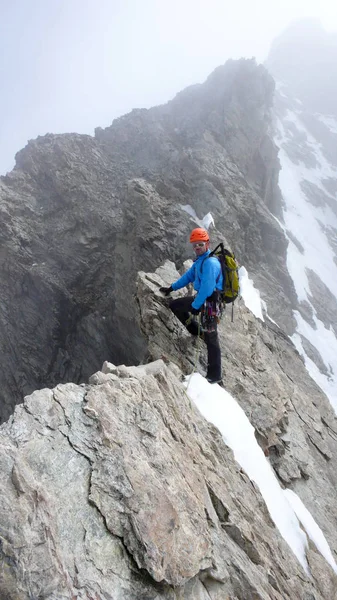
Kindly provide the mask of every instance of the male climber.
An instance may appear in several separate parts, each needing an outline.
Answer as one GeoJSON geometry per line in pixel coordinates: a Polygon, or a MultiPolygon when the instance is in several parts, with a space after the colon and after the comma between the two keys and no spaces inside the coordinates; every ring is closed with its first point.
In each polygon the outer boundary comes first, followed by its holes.
{"type": "Polygon", "coordinates": [[[190,312],[194,317],[201,312],[203,338],[207,346],[208,356],[208,362],[206,378],[210,383],[221,383],[221,354],[217,330],[217,318],[207,319],[207,315],[219,314],[220,294],[223,288],[223,277],[220,261],[214,256],[209,257],[210,253],[209,247],[210,241],[208,232],[202,228],[195,228],[190,235],[190,242],[195,254],[195,259],[191,268],[169,287],[163,287],[159,290],[167,296],[171,293],[192,283],[197,293],[195,296],[187,296],[170,301],[170,308],[177,317],[186,327],[189,332],[193,335],[200,333],[200,326],[196,320],[191,317],[190,312]]]}

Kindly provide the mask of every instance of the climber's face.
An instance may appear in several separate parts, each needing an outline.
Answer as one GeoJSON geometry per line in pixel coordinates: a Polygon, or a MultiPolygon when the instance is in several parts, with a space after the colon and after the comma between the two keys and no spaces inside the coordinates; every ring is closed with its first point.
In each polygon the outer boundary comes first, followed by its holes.
{"type": "Polygon", "coordinates": [[[194,252],[196,256],[200,256],[202,255],[208,250],[209,246],[209,242],[205,242],[199,241],[201,242],[195,242],[191,244],[193,248],[194,252]]]}

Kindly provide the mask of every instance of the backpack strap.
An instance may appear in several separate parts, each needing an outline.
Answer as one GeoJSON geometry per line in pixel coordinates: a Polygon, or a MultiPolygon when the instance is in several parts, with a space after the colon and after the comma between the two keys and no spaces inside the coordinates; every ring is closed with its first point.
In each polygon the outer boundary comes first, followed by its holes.
{"type": "Polygon", "coordinates": [[[221,249],[224,254],[226,252],[224,246],[223,242],[222,242],[218,244],[209,255],[208,257],[210,257],[214,256],[216,252],[219,249],[217,248],[221,248],[221,249]]]}

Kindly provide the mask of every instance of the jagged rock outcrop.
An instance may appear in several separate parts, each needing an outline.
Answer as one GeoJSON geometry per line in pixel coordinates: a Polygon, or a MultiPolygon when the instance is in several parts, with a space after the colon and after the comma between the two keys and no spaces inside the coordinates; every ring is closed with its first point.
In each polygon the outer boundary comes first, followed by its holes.
{"type": "Polygon", "coordinates": [[[217,226],[213,241],[224,238],[251,272],[269,306],[270,314],[288,331],[292,331],[291,301],[293,290],[285,262],[287,240],[268,208],[275,210],[278,202],[277,176],[279,167],[276,150],[269,134],[270,110],[273,93],[273,81],[264,68],[253,61],[230,61],[215,71],[204,84],[188,88],[165,106],[135,111],[116,121],[104,131],[98,130],[95,137],[74,134],[41,136],[17,154],[15,170],[0,179],[0,217],[3,224],[0,236],[0,291],[2,300],[0,318],[0,354],[3,366],[0,378],[0,420],[8,418],[16,402],[36,388],[68,381],[83,382],[107,357],[114,362],[131,364],[143,361],[146,345],[136,323],[135,284],[137,269],[153,270],[167,258],[176,261],[188,258],[187,236],[195,222],[181,207],[190,204],[200,218],[211,210],[217,226]]]}
{"type": "MultiPolygon", "coordinates": [[[[307,556],[313,579],[308,578],[272,522],[259,491],[235,461],[216,428],[205,421],[186,395],[180,367],[191,370],[185,359],[191,340],[167,309],[156,284],[165,282],[175,270],[170,262],[155,273],[138,275],[137,294],[141,326],[149,342],[149,356],[158,360],[136,367],[115,366],[107,362],[87,383],[80,386],[71,383],[34,392],[15,411],[14,415],[0,429],[1,494],[0,529],[0,599],[23,600],[36,597],[47,600],[89,599],[134,600],[294,600],[333,600],[336,596],[336,575],[313,545],[309,545],[307,556]]],[[[225,319],[219,328],[225,357],[226,385],[237,397],[254,424],[258,422],[260,442],[269,453],[281,479],[298,491],[324,532],[336,556],[334,535],[336,475],[329,458],[337,459],[336,421],[323,395],[309,379],[292,345],[275,327],[260,323],[241,305],[234,326],[225,319]]],[[[192,345],[186,359],[194,362],[192,345]]]]}
{"type": "Polygon", "coordinates": [[[128,363],[139,362],[142,358],[145,346],[134,320],[135,311],[133,295],[136,270],[139,265],[155,267],[159,256],[163,258],[168,252],[164,226],[166,216],[169,223],[180,220],[176,228],[178,239],[176,252],[180,251],[189,227],[187,214],[181,215],[176,205],[165,203],[148,183],[130,179],[121,193],[116,193],[114,169],[107,157],[100,153],[95,140],[78,136],[50,136],[30,145],[29,156],[37,172],[29,175],[16,171],[6,177],[6,186],[2,181],[0,209],[4,226],[2,232],[2,313],[0,318],[2,369],[0,413],[2,420],[8,418],[20,396],[46,384],[53,385],[63,380],[84,381],[105,357],[128,363]],[[41,191],[40,181],[48,172],[56,174],[41,191]],[[63,164],[68,160],[70,164],[66,169],[63,164]],[[64,172],[69,170],[69,180],[64,172]],[[105,179],[99,177],[104,171],[105,179]]]}
{"type": "Polygon", "coordinates": [[[190,204],[199,216],[211,211],[218,230],[253,274],[263,294],[272,299],[272,313],[285,328],[292,332],[292,321],[289,309],[294,292],[285,265],[287,242],[281,229],[267,208],[279,215],[281,198],[277,183],[279,170],[277,148],[272,140],[271,122],[274,82],[261,65],[257,66],[254,60],[229,61],[214,71],[204,84],[189,87],[164,106],[134,111],[124,117],[115,120],[110,128],[96,130],[96,136],[113,159],[122,150],[132,161],[137,174],[151,181],[161,195],[182,205],[190,204]]]}
{"type": "MultiPolygon", "coordinates": [[[[321,485],[327,486],[314,511],[319,522],[324,523],[331,511],[337,517],[336,487],[337,479],[335,466],[337,458],[337,418],[326,397],[308,374],[300,357],[289,338],[267,318],[264,323],[254,317],[241,301],[233,324],[227,313],[218,327],[223,359],[223,378],[226,388],[240,402],[255,429],[260,445],[267,454],[282,483],[301,493],[302,500],[310,506],[321,494],[321,485]]],[[[174,266],[169,262],[152,274],[141,273],[138,279],[138,297],[140,301],[141,327],[148,340],[148,356],[152,361],[162,357],[177,363],[187,374],[195,361],[195,349],[190,336],[180,324],[177,331],[174,317],[168,314],[158,289],[158,285],[162,279],[168,284],[174,266]]],[[[331,529],[327,527],[327,536],[333,547],[337,550],[331,523],[331,529]]],[[[205,356],[201,355],[201,370],[206,363],[205,356]]]]}

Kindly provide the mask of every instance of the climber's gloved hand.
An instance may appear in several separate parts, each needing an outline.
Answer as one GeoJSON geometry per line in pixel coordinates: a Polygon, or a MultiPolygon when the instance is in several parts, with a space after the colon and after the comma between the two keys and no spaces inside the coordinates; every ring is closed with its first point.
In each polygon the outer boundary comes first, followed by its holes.
{"type": "Polygon", "coordinates": [[[169,296],[170,294],[173,290],[172,286],[169,287],[161,287],[160,286],[159,291],[162,293],[166,296],[169,296]]]}
{"type": "Polygon", "coordinates": [[[200,313],[201,309],[201,307],[197,309],[192,307],[191,306],[191,310],[190,311],[192,315],[198,315],[200,313]]]}

